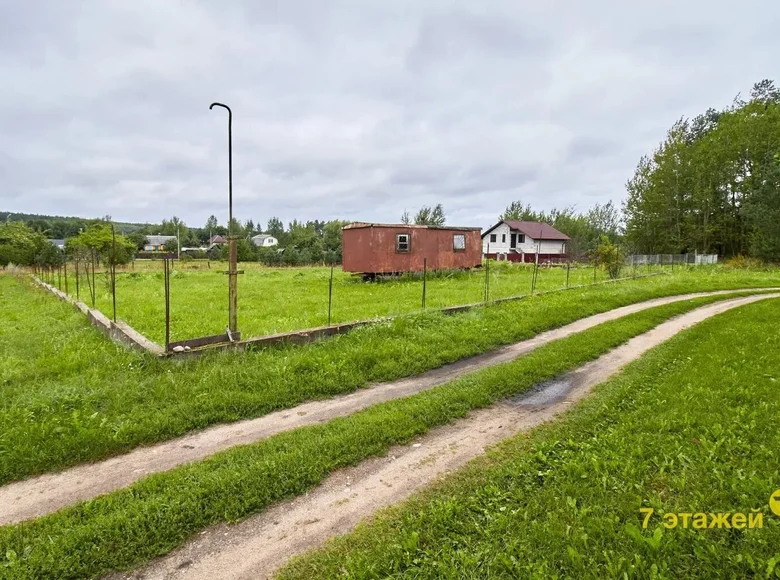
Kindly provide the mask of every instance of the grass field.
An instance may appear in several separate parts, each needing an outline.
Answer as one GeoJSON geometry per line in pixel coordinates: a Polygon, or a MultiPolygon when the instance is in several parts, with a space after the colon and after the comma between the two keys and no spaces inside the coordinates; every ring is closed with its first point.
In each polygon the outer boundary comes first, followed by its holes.
{"type": "MultiPolygon", "coordinates": [[[[23,524],[0,528],[0,543],[6,550],[0,557],[0,577],[27,578],[71,578],[94,577],[114,569],[136,565],[169,550],[203,527],[221,521],[239,519],[262,509],[283,498],[301,494],[336,469],[385,452],[391,445],[410,441],[414,437],[504,397],[515,394],[592,359],[670,317],[722,298],[708,297],[660,306],[607,323],[545,346],[511,363],[489,368],[413,396],[376,405],[351,416],[277,435],[261,442],[220,453],[204,461],[148,477],[134,486],[23,524]]],[[[332,577],[317,572],[313,577],[332,577]]],[[[759,314],[770,319],[764,310],[759,314]]]]}
{"type": "Polygon", "coordinates": [[[780,519],[768,510],[769,495],[780,487],[780,432],[776,427],[780,409],[780,304],[773,300],[737,309],[704,322],[658,348],[628,367],[624,374],[598,387],[596,394],[561,421],[516,438],[418,498],[385,513],[374,522],[291,564],[280,576],[286,580],[302,578],[780,578],[780,519]],[[667,530],[662,513],[708,514],[721,512],[750,514],[752,509],[763,512],[763,528],[695,529],[692,523],[667,530]],[[642,506],[656,509],[646,529],[642,529],[642,506]]]}
{"type": "Polygon", "coordinates": [[[305,401],[349,392],[370,383],[408,376],[535,335],[591,314],[655,297],[708,289],[780,285],[776,271],[760,272],[734,270],[655,277],[558,293],[480,308],[453,317],[434,313],[411,316],[360,329],[347,335],[303,347],[285,347],[245,353],[212,353],[197,360],[174,362],[130,352],[107,341],[85,321],[83,315],[50,295],[10,276],[0,276],[0,483],[105,457],[211,425],[261,415],[305,401]]]}
{"type": "MultiPolygon", "coordinates": [[[[248,263],[239,265],[246,272],[239,277],[239,325],[244,337],[249,337],[326,325],[328,321],[328,304],[330,269],[323,267],[293,268],[268,268],[248,263]]],[[[227,278],[223,273],[227,268],[226,263],[210,262],[210,269],[201,263],[183,262],[178,264],[171,277],[171,341],[223,333],[227,324],[227,278]]],[[[336,267],[334,275],[331,319],[333,323],[361,320],[419,311],[422,306],[422,279],[414,276],[368,284],[336,267]]],[[[117,316],[157,343],[162,344],[165,338],[165,316],[162,266],[160,262],[136,262],[134,269],[117,273],[117,316]]],[[[426,306],[432,308],[482,302],[485,295],[485,271],[430,274],[426,284],[426,306]]],[[[533,266],[491,262],[489,278],[489,294],[492,299],[529,294],[532,286],[533,266]]],[[[563,267],[539,268],[536,291],[552,290],[567,287],[567,269],[563,267]]],[[[568,270],[568,283],[572,286],[604,281],[607,277],[604,271],[583,265],[568,270]]],[[[109,282],[105,274],[98,274],[96,281],[96,307],[110,317],[113,308],[109,282]]],[[[670,266],[644,266],[634,271],[626,269],[623,275],[671,272],[670,266]]],[[[81,299],[90,302],[86,279],[82,276],[80,286],[81,299]]],[[[68,290],[75,295],[75,280],[71,277],[68,290]]]]}

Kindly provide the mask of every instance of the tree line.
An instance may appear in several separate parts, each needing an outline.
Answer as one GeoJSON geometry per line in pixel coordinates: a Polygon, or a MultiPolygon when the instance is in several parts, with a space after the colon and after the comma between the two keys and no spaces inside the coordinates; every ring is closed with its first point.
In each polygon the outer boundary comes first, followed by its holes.
{"type": "Polygon", "coordinates": [[[15,265],[53,267],[61,264],[67,256],[89,260],[93,254],[100,260],[115,260],[117,264],[124,264],[143,251],[149,235],[178,236],[166,244],[165,251],[173,254],[186,247],[182,259],[200,258],[227,259],[227,245],[209,243],[216,236],[236,236],[239,261],[260,261],[268,265],[339,264],[342,258],[341,229],[347,222],[339,220],[305,222],[294,220],[285,228],[281,220],[275,217],[269,219],[265,228],[256,225],[251,219],[244,222],[234,219],[229,228],[219,222],[215,216],[210,216],[203,227],[190,227],[182,220],[175,216],[158,224],[140,224],[112,223],[109,215],[101,219],[61,218],[46,216],[29,216],[27,220],[21,219],[25,214],[5,214],[0,224],[0,266],[15,265]],[[266,234],[278,239],[278,245],[273,247],[257,247],[250,238],[259,234],[266,234]],[[66,239],[64,252],[49,242],[48,239],[66,239]],[[116,237],[117,251],[113,251],[113,237],[116,237]]]}
{"type": "Polygon", "coordinates": [[[747,255],[770,261],[780,260],[780,92],[771,80],[764,80],[754,85],[747,100],[738,95],[729,107],[722,110],[710,109],[692,119],[682,118],[673,124],[662,143],[651,153],[641,158],[633,176],[626,185],[628,195],[624,207],[626,219],[626,241],[630,248],[643,253],[715,253],[728,256],[747,255]]]}
{"type": "Polygon", "coordinates": [[[65,247],[62,249],[51,243],[44,233],[36,230],[23,221],[12,221],[0,222],[0,265],[4,268],[10,264],[25,266],[35,266],[43,268],[54,268],[63,264],[67,258],[87,262],[95,261],[107,264],[126,264],[134,257],[136,250],[134,242],[116,231],[115,226],[105,221],[97,220],[81,228],[77,235],[67,239],[65,247]]]}
{"type": "MultiPolygon", "coordinates": [[[[157,224],[133,224],[111,222],[111,216],[93,220],[30,215],[28,220],[8,221],[9,215],[4,223],[0,220],[0,265],[9,264],[51,266],[61,263],[67,255],[81,259],[91,259],[92,253],[99,259],[115,260],[119,264],[125,263],[143,251],[149,235],[177,236],[166,245],[165,251],[173,254],[184,248],[183,259],[200,258],[227,259],[227,246],[210,244],[215,236],[237,236],[238,261],[259,261],[269,265],[339,264],[342,258],[341,228],[349,222],[338,220],[305,222],[294,220],[286,226],[276,216],[269,219],[264,228],[250,219],[243,222],[234,219],[229,228],[212,215],[202,227],[190,227],[176,215],[157,224]],[[278,247],[257,247],[251,238],[259,234],[271,235],[278,240],[278,247]],[[46,238],[56,238],[58,234],[66,239],[66,253],[59,252],[46,238]],[[118,246],[117,253],[113,254],[112,223],[118,246]]],[[[598,205],[584,213],[569,207],[548,211],[536,211],[516,200],[497,218],[546,222],[571,237],[567,253],[576,258],[586,258],[595,252],[600,243],[600,236],[606,236],[612,243],[620,239],[621,216],[612,203],[598,205]]],[[[436,226],[446,225],[446,215],[442,204],[420,208],[413,216],[406,210],[401,217],[401,223],[436,226]]]]}

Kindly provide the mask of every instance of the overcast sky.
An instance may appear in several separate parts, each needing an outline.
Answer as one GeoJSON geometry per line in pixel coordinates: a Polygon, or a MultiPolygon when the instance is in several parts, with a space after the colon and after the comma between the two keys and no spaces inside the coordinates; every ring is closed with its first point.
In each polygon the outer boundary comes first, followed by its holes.
{"type": "Polygon", "coordinates": [[[227,215],[227,113],[207,108],[215,100],[233,107],[234,214],[242,220],[341,219],[397,222],[403,210],[442,202],[451,225],[487,226],[515,198],[540,209],[569,205],[583,210],[611,199],[619,202],[639,157],[657,144],[675,119],[726,105],[762,78],[780,79],[780,4],[770,1],[583,1],[294,0],[274,1],[116,0],[0,0],[0,210],[93,217],[109,214],[119,221],[156,221],[175,215],[198,227],[213,213],[224,223],[227,215]]]}

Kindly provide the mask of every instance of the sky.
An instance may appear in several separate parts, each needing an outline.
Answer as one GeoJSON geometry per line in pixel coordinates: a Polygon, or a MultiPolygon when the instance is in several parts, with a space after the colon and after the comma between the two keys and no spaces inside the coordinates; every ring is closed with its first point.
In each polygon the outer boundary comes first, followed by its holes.
{"type": "Polygon", "coordinates": [[[120,0],[0,0],[0,211],[91,217],[110,215],[117,221],[155,222],[176,215],[192,226],[202,226],[211,213],[226,223],[228,198],[227,111],[208,106],[218,100],[233,110],[233,215],[265,224],[269,218],[398,222],[403,211],[442,202],[449,224],[488,227],[513,199],[542,210],[571,205],[582,211],[611,199],[619,206],[638,159],[658,145],[675,119],[726,106],[762,78],[780,79],[780,2],[745,0],[633,1],[363,0],[120,0]]]}

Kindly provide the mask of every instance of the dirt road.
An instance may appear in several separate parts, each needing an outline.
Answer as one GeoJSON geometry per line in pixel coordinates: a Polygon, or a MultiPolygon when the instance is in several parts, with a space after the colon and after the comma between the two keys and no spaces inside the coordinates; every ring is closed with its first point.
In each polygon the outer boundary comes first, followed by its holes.
{"type": "Polygon", "coordinates": [[[736,307],[780,295],[774,294],[733,299],[705,306],[666,322],[561,378],[542,385],[525,395],[473,413],[466,418],[432,431],[412,444],[393,448],[386,457],[369,459],[357,466],[334,473],[311,493],[283,503],[233,526],[219,525],[202,532],[181,548],[131,574],[111,575],[111,579],[187,579],[194,580],[266,578],[274,574],[290,557],[321,545],[326,539],[348,532],[360,521],[382,508],[400,502],[448,472],[457,469],[484,452],[486,447],[557,416],[588,394],[593,387],[619,372],[623,366],[683,330],[703,320],[736,307]]]}

